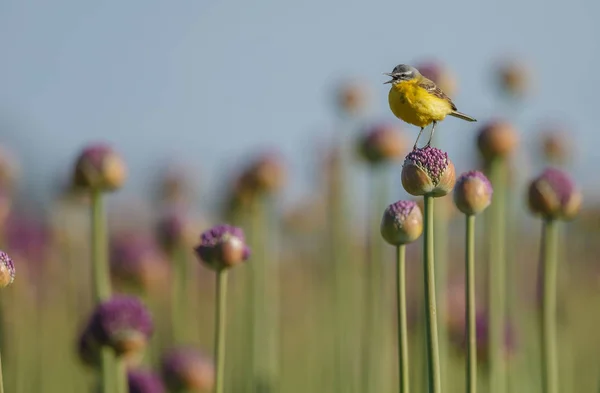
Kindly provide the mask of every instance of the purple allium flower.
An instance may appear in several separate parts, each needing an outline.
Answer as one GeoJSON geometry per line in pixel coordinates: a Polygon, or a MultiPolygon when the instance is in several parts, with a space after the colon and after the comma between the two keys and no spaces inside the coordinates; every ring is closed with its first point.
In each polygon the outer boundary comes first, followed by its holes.
{"type": "Polygon", "coordinates": [[[485,160],[490,161],[496,158],[503,158],[508,156],[516,147],[518,143],[518,136],[517,132],[509,122],[501,120],[492,120],[487,123],[480,129],[477,142],[481,154],[485,160]]]}
{"type": "Polygon", "coordinates": [[[0,289],[9,285],[14,281],[15,275],[15,269],[14,264],[11,258],[4,252],[0,250],[0,289]]]}
{"type": "Polygon", "coordinates": [[[491,202],[493,191],[492,185],[484,174],[478,171],[469,171],[461,175],[457,180],[454,191],[454,200],[458,209],[465,214],[470,215],[478,214],[487,208],[491,202]]]}
{"type": "Polygon", "coordinates": [[[242,229],[234,226],[223,224],[225,225],[218,225],[204,232],[201,236],[201,242],[195,249],[197,255],[205,264],[213,269],[218,270],[231,267],[240,263],[248,259],[250,255],[250,249],[245,243],[245,237],[242,229]]]}
{"type": "Polygon", "coordinates": [[[158,376],[153,373],[149,371],[143,370],[129,370],[127,376],[129,389],[129,393],[165,393],[166,391],[162,381],[158,376]]]}
{"type": "Polygon", "coordinates": [[[421,211],[416,202],[413,201],[403,200],[394,203],[388,206],[384,212],[380,226],[380,231],[383,238],[390,244],[396,246],[409,243],[417,239],[422,234],[423,228],[423,219],[421,211]]]}
{"type": "Polygon", "coordinates": [[[138,298],[131,296],[117,295],[97,306],[90,323],[90,328],[94,338],[99,344],[110,346],[120,355],[138,352],[144,348],[153,331],[153,324],[151,316],[149,312],[138,298]]]}
{"type": "Polygon", "coordinates": [[[439,149],[430,146],[419,149],[415,149],[406,156],[403,166],[402,173],[402,183],[407,192],[414,196],[425,195],[430,195],[436,197],[442,196],[448,194],[453,188],[455,181],[455,172],[454,165],[448,157],[447,153],[439,149]]]}
{"type": "Polygon", "coordinates": [[[547,219],[570,219],[578,214],[581,204],[581,195],[575,186],[568,174],[560,170],[553,168],[548,168],[542,174],[532,181],[529,188],[529,206],[532,212],[540,215],[547,219]]]}
{"type": "Polygon", "coordinates": [[[372,164],[377,164],[397,159],[406,149],[406,142],[402,136],[398,128],[389,124],[377,124],[366,131],[360,140],[358,148],[361,155],[366,161],[372,164]]]}
{"type": "Polygon", "coordinates": [[[91,330],[91,326],[89,323],[85,328],[80,334],[77,343],[77,352],[81,361],[88,366],[95,366],[99,364],[99,359],[100,347],[93,335],[91,330]]]}
{"type": "Polygon", "coordinates": [[[162,371],[163,377],[167,385],[171,390],[176,391],[203,392],[212,390],[214,383],[214,366],[212,360],[207,356],[192,348],[181,347],[172,349],[165,354],[162,361],[162,371]]]}
{"type": "Polygon", "coordinates": [[[76,186],[86,189],[91,189],[105,191],[111,191],[120,188],[124,182],[126,177],[126,169],[123,160],[114,152],[112,148],[104,144],[93,144],[84,149],[77,159],[75,166],[73,181],[76,186]]]}
{"type": "Polygon", "coordinates": [[[163,215],[158,223],[157,235],[163,247],[168,250],[172,250],[175,246],[189,243],[194,226],[185,211],[180,208],[171,208],[163,215]]]}
{"type": "Polygon", "coordinates": [[[165,282],[165,279],[168,275],[168,268],[167,259],[152,237],[139,233],[131,233],[116,237],[112,242],[111,259],[111,273],[113,277],[121,283],[144,289],[149,289],[154,288],[165,282]]]}

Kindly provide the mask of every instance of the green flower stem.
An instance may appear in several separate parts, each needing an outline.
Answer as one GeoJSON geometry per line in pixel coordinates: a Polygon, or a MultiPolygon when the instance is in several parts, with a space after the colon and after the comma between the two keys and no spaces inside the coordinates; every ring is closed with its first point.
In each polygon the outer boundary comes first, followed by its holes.
{"type": "Polygon", "coordinates": [[[384,340],[387,332],[382,330],[382,326],[387,326],[383,320],[384,299],[383,292],[383,262],[381,258],[381,237],[379,229],[380,213],[385,207],[385,198],[387,194],[384,168],[371,167],[370,176],[371,184],[369,188],[371,194],[368,200],[368,212],[370,213],[367,227],[368,231],[367,238],[367,252],[365,268],[364,285],[365,283],[363,330],[362,344],[363,348],[363,392],[376,391],[381,391],[384,378],[382,372],[386,364],[384,340]]]}
{"type": "Polygon", "coordinates": [[[541,337],[542,339],[542,369],[543,393],[558,393],[558,360],[557,337],[556,319],[557,299],[557,243],[558,239],[557,224],[555,220],[545,220],[543,226],[543,262],[544,266],[541,337]]]}
{"type": "Polygon", "coordinates": [[[466,315],[467,337],[467,358],[466,379],[467,393],[476,393],[477,389],[477,354],[476,331],[476,315],[475,292],[475,267],[474,263],[475,257],[475,215],[466,215],[466,256],[465,261],[466,283],[466,315]]]}
{"type": "Polygon", "coordinates": [[[407,318],[406,283],[405,253],[406,245],[401,245],[396,248],[397,270],[397,281],[396,285],[397,293],[397,307],[398,329],[398,350],[399,372],[399,393],[409,393],[409,381],[408,337],[407,318]]]}
{"type": "MultiPolygon", "coordinates": [[[[92,190],[91,195],[91,221],[92,225],[91,232],[92,239],[91,244],[93,272],[94,297],[97,304],[108,299],[111,295],[111,291],[109,278],[108,251],[108,247],[106,223],[102,193],[100,190],[92,190]]],[[[114,384],[114,353],[107,347],[101,348],[101,367],[102,389],[102,393],[112,393],[114,384]]]]}
{"type": "Polygon", "coordinates": [[[424,277],[426,313],[426,317],[428,360],[428,371],[429,391],[432,393],[441,393],[442,390],[441,383],[438,334],[437,325],[437,316],[434,255],[434,222],[433,218],[434,208],[434,197],[425,194],[424,198],[425,222],[424,245],[424,277]]]}
{"type": "Polygon", "coordinates": [[[504,325],[506,321],[506,263],[505,259],[506,233],[506,161],[502,159],[495,159],[490,164],[490,179],[494,189],[494,202],[490,205],[491,220],[489,224],[489,234],[490,238],[488,275],[490,322],[490,370],[489,389],[490,393],[506,393],[506,363],[504,339],[504,325]]]}
{"type": "Polygon", "coordinates": [[[185,319],[187,309],[188,289],[188,278],[189,272],[186,254],[186,250],[183,244],[177,243],[171,251],[171,259],[174,264],[174,268],[172,288],[173,291],[171,308],[172,316],[173,342],[179,343],[187,339],[186,328],[187,325],[185,319]]]}
{"type": "Polygon", "coordinates": [[[126,363],[124,358],[120,358],[115,361],[117,378],[117,393],[129,393],[129,389],[127,373],[127,368],[126,363]]]}
{"type": "Polygon", "coordinates": [[[227,285],[228,273],[226,269],[222,269],[217,272],[216,292],[215,323],[214,350],[215,372],[215,393],[223,393],[224,389],[224,376],[226,333],[227,311],[227,285]]]}

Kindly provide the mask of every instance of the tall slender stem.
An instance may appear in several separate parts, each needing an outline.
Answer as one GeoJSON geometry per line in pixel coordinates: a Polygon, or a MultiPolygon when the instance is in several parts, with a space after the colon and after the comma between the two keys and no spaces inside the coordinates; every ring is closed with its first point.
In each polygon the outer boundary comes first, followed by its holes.
{"type": "MultiPolygon", "coordinates": [[[[106,222],[101,190],[92,190],[91,195],[91,234],[92,238],[91,245],[92,254],[93,276],[94,296],[96,303],[100,303],[110,297],[111,291],[109,278],[108,249],[106,222]]],[[[103,393],[113,393],[115,357],[111,349],[104,346],[101,350],[101,367],[102,389],[103,393]]]]}
{"type": "Polygon", "coordinates": [[[116,360],[117,384],[117,393],[129,393],[129,386],[128,382],[127,369],[125,359],[121,358],[116,360]]]}
{"type": "Polygon", "coordinates": [[[476,393],[477,387],[477,355],[476,332],[476,320],[475,287],[475,268],[474,264],[475,254],[475,234],[474,230],[475,224],[475,215],[466,215],[466,256],[465,261],[466,283],[466,310],[467,342],[467,360],[466,379],[467,393],[476,393]]]}
{"type": "Polygon", "coordinates": [[[186,324],[184,318],[187,310],[188,288],[188,276],[187,261],[184,246],[178,243],[173,246],[172,253],[172,261],[174,265],[172,303],[171,302],[173,339],[176,343],[185,340],[187,336],[185,329],[186,324]]]}
{"type": "Polygon", "coordinates": [[[217,272],[216,294],[215,323],[214,353],[215,365],[215,393],[223,393],[224,389],[224,376],[226,332],[227,309],[227,270],[222,269],[217,272]]]}
{"type": "Polygon", "coordinates": [[[543,393],[558,393],[558,357],[556,319],[557,297],[557,241],[558,241],[556,220],[545,220],[543,226],[543,261],[544,267],[541,334],[542,342],[542,357],[543,393]]]}
{"type": "Polygon", "coordinates": [[[491,220],[489,224],[490,248],[488,276],[490,321],[490,384],[489,389],[490,393],[506,393],[506,371],[504,337],[504,331],[506,320],[506,288],[505,279],[506,275],[505,244],[506,228],[505,224],[506,214],[506,160],[498,158],[491,162],[490,169],[490,179],[494,188],[494,203],[490,206],[491,220]]]}
{"type": "Polygon", "coordinates": [[[435,277],[434,252],[434,228],[433,224],[434,200],[432,196],[424,195],[425,224],[424,245],[424,271],[425,301],[427,310],[426,314],[428,358],[428,369],[429,391],[433,393],[441,393],[441,382],[439,352],[439,346],[437,324],[437,315],[435,277]]]}
{"type": "Polygon", "coordinates": [[[399,393],[409,393],[409,372],[407,316],[406,285],[405,254],[406,245],[401,245],[396,248],[397,272],[397,281],[396,285],[397,291],[397,307],[398,329],[398,351],[399,373],[399,393]]]}

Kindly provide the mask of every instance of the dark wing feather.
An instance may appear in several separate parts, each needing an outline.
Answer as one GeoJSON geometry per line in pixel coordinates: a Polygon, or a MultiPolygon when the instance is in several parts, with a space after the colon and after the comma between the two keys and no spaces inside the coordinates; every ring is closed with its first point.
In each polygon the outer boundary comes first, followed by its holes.
{"type": "Polygon", "coordinates": [[[450,103],[453,110],[458,110],[450,98],[431,80],[424,78],[419,82],[419,86],[423,88],[429,92],[429,93],[450,103]]]}

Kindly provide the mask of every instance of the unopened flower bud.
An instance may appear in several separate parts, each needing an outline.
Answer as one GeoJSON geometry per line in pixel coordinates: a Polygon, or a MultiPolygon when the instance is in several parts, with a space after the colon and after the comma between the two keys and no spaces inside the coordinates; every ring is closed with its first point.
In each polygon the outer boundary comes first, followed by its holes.
{"type": "Polygon", "coordinates": [[[509,61],[505,61],[497,66],[497,77],[500,90],[504,93],[514,97],[523,97],[527,93],[531,86],[530,75],[530,71],[526,65],[526,64],[520,61],[511,60],[509,61]]]}
{"type": "Polygon", "coordinates": [[[542,174],[531,182],[529,189],[529,207],[534,214],[538,214],[547,219],[560,219],[567,220],[575,217],[580,210],[582,199],[581,193],[576,188],[568,174],[560,170],[554,168],[550,168],[545,170],[542,174]]]}
{"type": "Polygon", "coordinates": [[[144,370],[129,370],[127,377],[128,383],[129,393],[165,393],[166,390],[160,378],[156,375],[150,371],[144,370]]]}
{"type": "Polygon", "coordinates": [[[423,219],[421,211],[416,202],[407,200],[404,200],[393,203],[387,207],[383,215],[380,227],[381,234],[385,241],[392,245],[398,246],[412,242],[422,235],[423,227],[423,219]]]}
{"type": "Polygon", "coordinates": [[[90,324],[92,333],[95,340],[101,345],[105,345],[114,349],[117,354],[127,356],[131,354],[141,352],[145,347],[153,331],[153,326],[152,319],[147,309],[137,298],[130,296],[115,296],[110,299],[100,304],[95,311],[90,324]]]}
{"type": "Polygon", "coordinates": [[[126,169],[123,160],[109,146],[100,144],[90,146],[83,150],[76,162],[73,181],[77,187],[94,190],[105,191],[111,191],[120,188],[124,183],[126,176],[126,169]]]}
{"type": "Polygon", "coordinates": [[[402,183],[405,189],[409,194],[417,196],[426,195],[437,197],[446,195],[451,191],[455,183],[455,169],[446,152],[433,147],[423,147],[425,148],[412,150],[406,157],[403,165],[402,174],[402,183]]]}
{"type": "Polygon", "coordinates": [[[162,363],[162,369],[163,377],[168,387],[175,392],[183,391],[188,392],[208,392],[213,389],[214,381],[214,367],[211,359],[193,348],[176,348],[169,351],[164,357],[162,363]]]}
{"type": "Polygon", "coordinates": [[[228,225],[218,225],[206,231],[201,236],[201,241],[195,250],[197,255],[204,264],[217,271],[235,266],[248,259],[250,252],[250,248],[246,245],[244,234],[241,228],[228,225]]]}
{"type": "Polygon", "coordinates": [[[403,137],[398,128],[387,124],[379,124],[368,130],[360,140],[358,146],[360,155],[368,162],[372,164],[377,164],[395,160],[401,156],[406,149],[407,145],[403,137]]]}
{"type": "Polygon", "coordinates": [[[458,209],[463,213],[467,215],[472,215],[479,214],[489,206],[491,202],[493,190],[492,185],[484,174],[478,171],[470,171],[461,175],[457,181],[454,190],[454,201],[458,209]]]}
{"type": "Polygon", "coordinates": [[[0,288],[3,288],[9,285],[14,281],[15,275],[15,269],[14,264],[11,258],[4,252],[0,251],[0,288]]]}
{"type": "Polygon", "coordinates": [[[513,152],[517,145],[518,141],[518,134],[511,124],[505,121],[496,120],[487,123],[480,130],[477,141],[480,152],[484,158],[489,161],[496,158],[502,158],[506,157],[513,152]]]}

